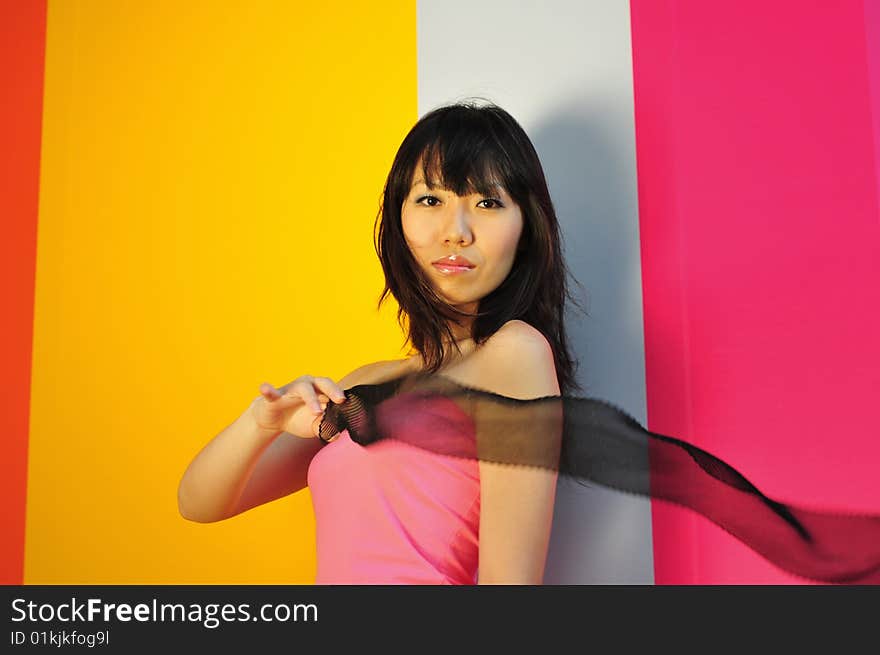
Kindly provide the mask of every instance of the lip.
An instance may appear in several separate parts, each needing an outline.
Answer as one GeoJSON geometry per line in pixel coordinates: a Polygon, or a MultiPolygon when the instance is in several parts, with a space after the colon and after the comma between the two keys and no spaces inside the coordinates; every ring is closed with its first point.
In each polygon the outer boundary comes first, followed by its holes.
{"type": "Polygon", "coordinates": [[[441,274],[450,275],[455,275],[468,272],[472,270],[474,266],[458,266],[435,262],[432,264],[441,274]]]}
{"type": "Polygon", "coordinates": [[[459,268],[464,267],[469,269],[475,266],[468,259],[461,255],[452,255],[433,261],[434,266],[441,265],[447,267],[454,267],[459,268]]]}

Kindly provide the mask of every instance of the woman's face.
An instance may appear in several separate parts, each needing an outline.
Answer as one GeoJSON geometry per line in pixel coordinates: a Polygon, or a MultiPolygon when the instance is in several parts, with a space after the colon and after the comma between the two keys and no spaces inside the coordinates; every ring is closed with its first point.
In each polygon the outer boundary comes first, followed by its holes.
{"type": "Polygon", "coordinates": [[[467,311],[476,311],[479,300],[497,288],[504,280],[512,268],[523,227],[522,211],[505,190],[499,187],[489,197],[475,194],[462,197],[439,187],[430,190],[425,183],[421,166],[416,166],[410,190],[402,206],[402,227],[408,245],[415,258],[437,290],[448,302],[467,311]],[[471,268],[463,270],[452,270],[433,264],[437,260],[452,255],[464,256],[470,263],[471,268]]]}

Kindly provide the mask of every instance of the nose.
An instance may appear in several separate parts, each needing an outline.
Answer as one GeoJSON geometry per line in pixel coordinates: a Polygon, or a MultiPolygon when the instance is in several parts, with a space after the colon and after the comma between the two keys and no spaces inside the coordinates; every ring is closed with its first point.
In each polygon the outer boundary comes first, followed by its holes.
{"type": "Polygon", "coordinates": [[[469,243],[472,239],[472,234],[470,226],[470,210],[466,201],[460,200],[457,202],[451,203],[446,222],[444,224],[444,239],[445,243],[469,243]]]}

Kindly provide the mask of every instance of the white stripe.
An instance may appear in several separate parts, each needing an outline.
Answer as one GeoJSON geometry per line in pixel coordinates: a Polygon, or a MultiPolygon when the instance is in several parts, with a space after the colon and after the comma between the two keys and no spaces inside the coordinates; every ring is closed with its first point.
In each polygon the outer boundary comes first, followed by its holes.
{"type": "MultiPolygon", "coordinates": [[[[484,96],[509,111],[525,128],[541,157],[562,228],[568,265],[589,296],[583,301],[592,319],[576,314],[567,327],[580,364],[579,379],[589,393],[611,400],[647,425],[635,148],[629,2],[625,0],[569,0],[549,2],[486,0],[418,0],[417,9],[418,85],[419,116],[439,105],[474,95],[484,96]]],[[[584,489],[573,484],[560,486],[545,583],[550,584],[654,583],[650,501],[599,489],[584,489]]]]}

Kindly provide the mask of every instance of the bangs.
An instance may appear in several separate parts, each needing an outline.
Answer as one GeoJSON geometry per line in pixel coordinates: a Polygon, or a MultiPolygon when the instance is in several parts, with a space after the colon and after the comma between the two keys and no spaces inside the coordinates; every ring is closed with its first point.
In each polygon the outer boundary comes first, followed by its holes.
{"type": "Polygon", "coordinates": [[[511,169],[505,165],[506,157],[503,148],[493,140],[487,138],[485,126],[473,126],[469,130],[467,125],[449,125],[450,120],[438,126],[438,131],[433,140],[425,144],[416,163],[415,182],[422,180],[429,189],[439,188],[449,190],[460,196],[475,194],[489,196],[497,194],[499,187],[509,193],[513,182],[506,173],[511,169]]]}

